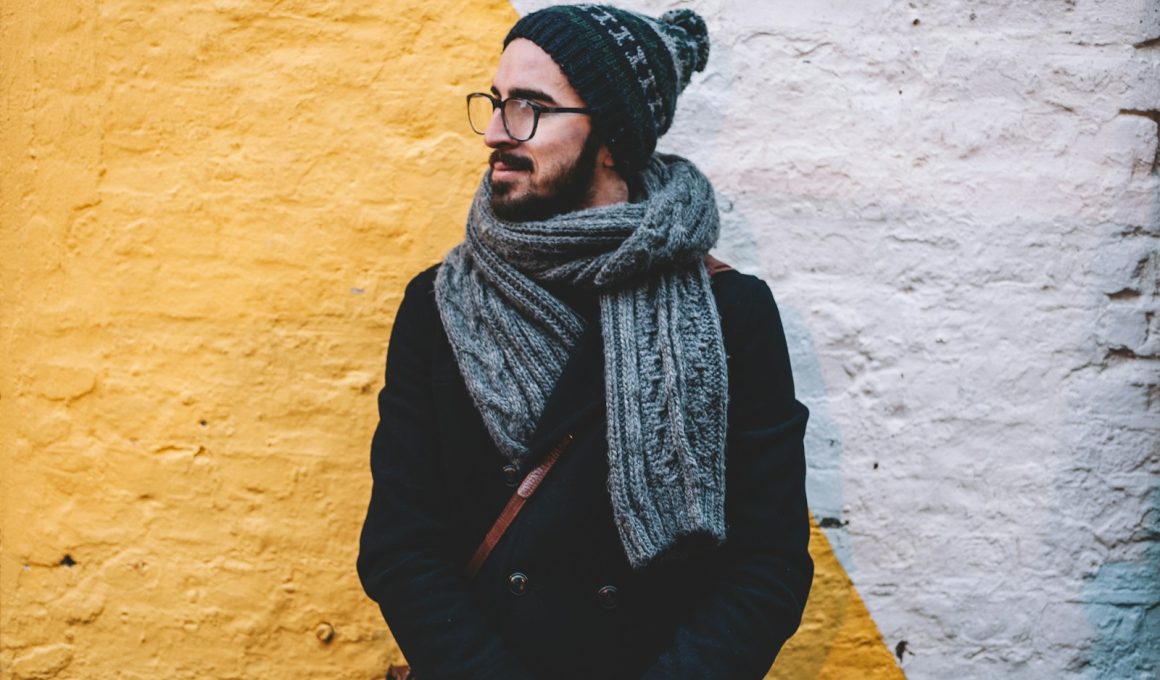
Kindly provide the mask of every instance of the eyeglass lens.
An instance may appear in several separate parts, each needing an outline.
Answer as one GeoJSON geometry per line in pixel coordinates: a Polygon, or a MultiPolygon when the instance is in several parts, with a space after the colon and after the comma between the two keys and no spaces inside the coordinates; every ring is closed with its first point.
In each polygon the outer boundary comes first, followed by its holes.
{"type": "MultiPolygon", "coordinates": [[[[524,99],[507,99],[503,105],[503,118],[508,133],[514,140],[525,141],[531,137],[535,123],[535,111],[524,99]]],[[[492,118],[494,109],[492,100],[484,96],[471,96],[468,101],[469,122],[474,131],[479,134],[484,134],[492,118]]]]}

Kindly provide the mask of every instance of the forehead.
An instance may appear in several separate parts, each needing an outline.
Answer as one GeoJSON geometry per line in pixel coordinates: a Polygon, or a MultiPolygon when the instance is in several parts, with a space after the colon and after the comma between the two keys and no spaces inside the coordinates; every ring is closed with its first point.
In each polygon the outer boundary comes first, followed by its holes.
{"type": "Polygon", "coordinates": [[[571,85],[563,72],[551,57],[540,47],[527,39],[519,38],[509,43],[501,56],[493,81],[493,85],[502,97],[510,96],[511,92],[517,90],[540,91],[551,96],[557,104],[568,106],[582,106],[583,102],[571,85]]]}

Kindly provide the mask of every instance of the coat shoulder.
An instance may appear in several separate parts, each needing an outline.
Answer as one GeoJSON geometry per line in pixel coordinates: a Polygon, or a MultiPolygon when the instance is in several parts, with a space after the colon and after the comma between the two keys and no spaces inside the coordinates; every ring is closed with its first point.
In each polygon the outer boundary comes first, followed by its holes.
{"type": "Polygon", "coordinates": [[[425,346],[428,350],[439,345],[438,339],[445,339],[435,294],[435,279],[440,265],[436,264],[414,275],[406,285],[402,299],[393,318],[390,344],[409,344],[417,346],[425,346]]]}
{"type": "Polygon", "coordinates": [[[438,271],[441,263],[437,263],[414,275],[406,285],[402,302],[399,309],[399,316],[408,321],[427,320],[439,317],[435,293],[435,283],[438,271]]]}
{"type": "Polygon", "coordinates": [[[762,314],[772,311],[776,312],[776,305],[771,290],[764,280],[756,276],[739,272],[735,270],[728,270],[712,276],[712,289],[723,326],[731,328],[744,323],[745,319],[757,313],[762,314]]]}
{"type": "Polygon", "coordinates": [[[406,286],[406,293],[409,295],[413,293],[416,294],[433,295],[436,277],[441,266],[442,262],[437,262],[413,276],[406,286]]]}

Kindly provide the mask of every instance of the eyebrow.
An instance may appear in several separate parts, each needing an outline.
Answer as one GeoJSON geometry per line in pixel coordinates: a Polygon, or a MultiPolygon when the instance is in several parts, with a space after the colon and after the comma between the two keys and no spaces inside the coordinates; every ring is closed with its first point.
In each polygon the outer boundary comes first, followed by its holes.
{"type": "MultiPolygon", "coordinates": [[[[508,97],[515,97],[525,99],[540,101],[552,105],[557,105],[556,100],[550,95],[538,89],[522,87],[512,88],[508,97]]],[[[495,96],[500,97],[498,89],[493,85],[490,90],[495,96]]]]}

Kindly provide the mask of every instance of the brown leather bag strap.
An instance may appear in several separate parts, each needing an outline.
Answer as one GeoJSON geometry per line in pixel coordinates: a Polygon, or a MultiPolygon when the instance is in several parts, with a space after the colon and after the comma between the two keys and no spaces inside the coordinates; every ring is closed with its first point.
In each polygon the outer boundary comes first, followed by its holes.
{"type": "Polygon", "coordinates": [[[507,529],[550,470],[573,439],[573,435],[569,434],[562,440],[547,454],[542,462],[528,474],[512,496],[468,563],[465,570],[468,579],[474,578],[507,529]]]}
{"type": "Polygon", "coordinates": [[[733,270],[734,268],[726,263],[707,254],[703,257],[703,261],[710,276],[714,275],[721,272],[733,270]]]}

